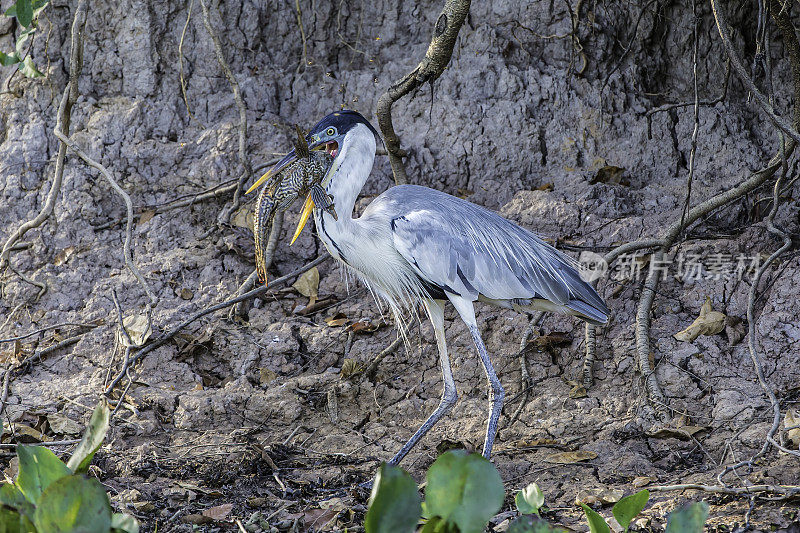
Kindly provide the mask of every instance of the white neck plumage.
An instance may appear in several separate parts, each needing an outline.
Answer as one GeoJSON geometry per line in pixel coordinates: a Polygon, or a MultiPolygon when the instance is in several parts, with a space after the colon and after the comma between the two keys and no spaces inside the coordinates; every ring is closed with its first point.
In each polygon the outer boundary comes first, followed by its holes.
{"type": "MultiPolygon", "coordinates": [[[[338,218],[338,223],[347,224],[352,218],[355,201],[371,172],[375,157],[376,143],[374,133],[364,124],[359,124],[348,131],[341,143],[325,190],[333,197],[338,218]]],[[[325,222],[336,224],[330,214],[325,213],[325,222]]]]}

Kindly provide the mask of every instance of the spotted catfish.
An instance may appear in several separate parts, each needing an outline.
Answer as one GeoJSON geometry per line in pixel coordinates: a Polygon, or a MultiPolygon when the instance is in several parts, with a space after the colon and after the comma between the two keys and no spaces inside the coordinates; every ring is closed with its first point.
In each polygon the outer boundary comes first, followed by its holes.
{"type": "Polygon", "coordinates": [[[296,127],[297,138],[293,143],[298,158],[279,173],[271,178],[264,186],[256,204],[254,220],[254,229],[256,253],[256,268],[260,282],[267,283],[266,264],[268,240],[276,213],[285,211],[298,197],[305,197],[310,194],[315,204],[330,213],[334,218],[338,219],[332,197],[326,193],[321,183],[333,160],[331,155],[322,151],[310,151],[306,140],[299,127],[296,127]]]}

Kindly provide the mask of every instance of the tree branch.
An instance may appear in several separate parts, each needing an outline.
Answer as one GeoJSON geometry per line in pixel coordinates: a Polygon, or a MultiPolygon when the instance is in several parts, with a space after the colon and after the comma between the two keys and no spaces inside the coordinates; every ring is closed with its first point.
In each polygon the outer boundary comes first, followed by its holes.
{"type": "Polygon", "coordinates": [[[433,83],[442,73],[450,61],[458,34],[469,11],[471,0],[446,0],[445,6],[436,21],[432,39],[424,58],[414,70],[388,88],[379,98],[376,112],[380,129],[383,135],[396,184],[408,184],[408,178],[403,164],[399,138],[394,129],[392,118],[392,104],[426,82],[433,83]]]}

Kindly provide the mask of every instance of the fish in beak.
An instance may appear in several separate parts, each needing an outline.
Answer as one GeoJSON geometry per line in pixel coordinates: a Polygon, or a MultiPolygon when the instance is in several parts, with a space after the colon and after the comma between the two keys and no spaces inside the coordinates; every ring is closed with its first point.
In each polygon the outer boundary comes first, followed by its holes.
{"type": "MultiPolygon", "coordinates": [[[[337,216],[329,196],[325,194],[319,194],[320,188],[312,188],[304,204],[297,227],[290,243],[290,247],[296,241],[302,231],[315,207],[318,205],[329,212],[336,220],[337,216]]],[[[338,153],[338,143],[334,141],[325,143],[325,149],[334,159],[330,167],[321,181],[323,182],[338,169],[338,164],[336,157],[338,153]]],[[[320,146],[323,144],[318,142],[311,146],[320,146]]]]}

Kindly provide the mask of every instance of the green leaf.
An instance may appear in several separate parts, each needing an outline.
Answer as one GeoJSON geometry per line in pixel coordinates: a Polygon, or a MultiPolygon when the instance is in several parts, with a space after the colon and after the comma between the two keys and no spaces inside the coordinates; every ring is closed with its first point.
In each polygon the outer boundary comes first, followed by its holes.
{"type": "Polygon", "coordinates": [[[0,52],[0,63],[4,66],[8,66],[16,64],[21,61],[19,56],[16,52],[9,54],[3,53],[5,52],[0,52]]]}
{"type": "Polygon", "coordinates": [[[102,485],[95,478],[88,478],[79,474],[74,474],[60,479],[49,486],[42,494],[34,515],[34,524],[39,532],[64,533],[80,531],[85,532],[108,532],[111,526],[111,509],[109,499],[102,485]]]}
{"type": "Polygon", "coordinates": [[[544,503],[544,497],[543,493],[536,483],[534,482],[518,492],[515,497],[515,503],[518,510],[521,514],[539,514],[539,510],[544,503]]]}
{"type": "Polygon", "coordinates": [[[14,4],[6,10],[5,15],[9,17],[16,17],[16,4],[14,4]]]}
{"type": "Polygon", "coordinates": [[[588,521],[590,529],[590,533],[610,533],[610,529],[604,519],[600,515],[585,504],[580,504],[583,509],[588,521]]]}
{"type": "Polygon", "coordinates": [[[18,487],[10,483],[3,483],[0,487],[0,504],[9,507],[16,509],[20,509],[23,505],[30,504],[26,499],[22,492],[18,488],[18,487]]]}
{"type": "Polygon", "coordinates": [[[30,56],[26,56],[22,63],[19,67],[19,69],[26,77],[31,78],[35,78],[42,77],[45,75],[37,69],[30,56]]]}
{"type": "Polygon", "coordinates": [[[31,27],[21,32],[16,41],[15,45],[16,55],[22,57],[25,53],[25,45],[27,41],[35,32],[35,28],[31,27]]]}
{"type": "Polygon", "coordinates": [[[448,524],[454,524],[463,533],[481,533],[490,519],[500,510],[504,499],[504,492],[501,478],[495,467],[479,454],[468,454],[463,450],[452,450],[441,455],[430,468],[427,474],[426,501],[426,510],[430,517],[439,516],[448,524]]]}
{"type": "Polygon", "coordinates": [[[79,473],[87,470],[92,458],[101,445],[108,430],[110,413],[105,400],[101,400],[98,404],[93,413],[88,426],[79,445],[74,453],[67,463],[67,466],[74,472],[79,473]]]}
{"type": "Polygon", "coordinates": [[[72,473],[57,457],[53,452],[46,448],[37,446],[24,446],[20,445],[16,448],[19,459],[19,471],[15,485],[30,503],[37,505],[41,494],[54,482],[72,473]]]}
{"type": "Polygon", "coordinates": [[[562,533],[566,531],[563,529],[554,527],[545,521],[537,517],[529,515],[525,516],[522,516],[511,523],[506,533],[562,533]]]}
{"type": "Polygon", "coordinates": [[[39,15],[45,8],[49,4],[49,0],[33,0],[32,4],[33,10],[33,19],[34,21],[38,20],[39,15]]]}
{"type": "Polygon", "coordinates": [[[16,511],[5,508],[0,508],[0,533],[22,533],[22,516],[16,511]]]}
{"type": "Polygon", "coordinates": [[[441,518],[437,516],[429,520],[427,520],[423,527],[420,531],[420,533],[440,533],[446,531],[446,523],[441,518]]]}
{"type": "Polygon", "coordinates": [[[702,533],[709,511],[709,505],[705,502],[693,502],[682,507],[672,512],[669,517],[666,528],[665,533],[702,533]]]}
{"type": "Polygon", "coordinates": [[[417,486],[413,479],[400,468],[384,463],[379,470],[372,490],[364,525],[366,533],[414,532],[421,513],[421,499],[417,490],[417,486]]]}
{"type": "Polygon", "coordinates": [[[627,530],[631,521],[644,509],[649,499],[649,491],[645,489],[635,494],[622,498],[613,506],[612,511],[613,515],[622,528],[627,530]]]}
{"type": "Polygon", "coordinates": [[[16,5],[16,16],[20,24],[25,27],[29,27],[31,25],[33,18],[33,8],[30,0],[17,0],[16,5]]]}
{"type": "Polygon", "coordinates": [[[111,528],[113,532],[132,533],[139,533],[139,523],[133,516],[119,513],[114,513],[111,518],[111,528]]]}

